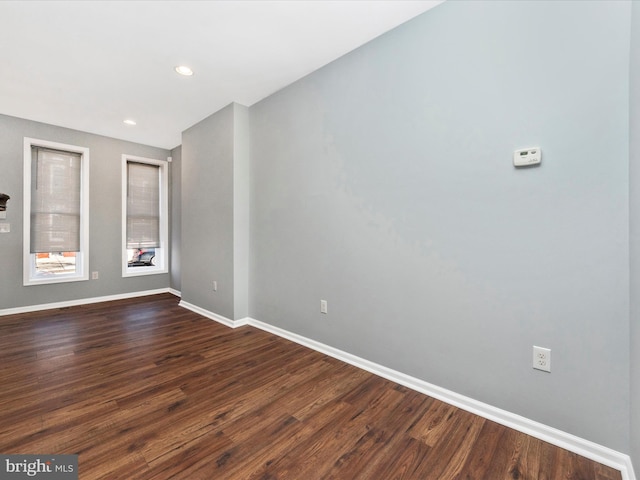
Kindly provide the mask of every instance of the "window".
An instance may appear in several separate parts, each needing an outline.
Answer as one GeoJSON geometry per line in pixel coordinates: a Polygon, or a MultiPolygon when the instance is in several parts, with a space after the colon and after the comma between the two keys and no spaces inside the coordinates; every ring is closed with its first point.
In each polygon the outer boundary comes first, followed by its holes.
{"type": "Polygon", "coordinates": [[[89,192],[88,188],[89,168],[89,152],[87,148],[28,138],[24,138],[24,145],[24,280],[24,285],[31,285],[88,280],[88,272],[89,192]]]}
{"type": "Polygon", "coordinates": [[[123,249],[122,268],[123,276],[134,276],[168,272],[168,173],[167,162],[126,155],[122,155],[122,239],[123,249]]]}

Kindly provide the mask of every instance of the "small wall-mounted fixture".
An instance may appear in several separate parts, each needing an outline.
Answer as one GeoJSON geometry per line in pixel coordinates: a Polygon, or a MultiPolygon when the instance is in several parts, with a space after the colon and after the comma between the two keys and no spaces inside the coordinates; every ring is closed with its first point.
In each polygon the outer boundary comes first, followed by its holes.
{"type": "Polygon", "coordinates": [[[10,198],[7,194],[0,193],[0,219],[5,219],[6,217],[6,203],[10,198]]]}
{"type": "Polygon", "coordinates": [[[515,167],[527,167],[535,165],[539,165],[541,162],[541,151],[540,147],[532,147],[514,151],[513,159],[513,163],[515,167]]]}

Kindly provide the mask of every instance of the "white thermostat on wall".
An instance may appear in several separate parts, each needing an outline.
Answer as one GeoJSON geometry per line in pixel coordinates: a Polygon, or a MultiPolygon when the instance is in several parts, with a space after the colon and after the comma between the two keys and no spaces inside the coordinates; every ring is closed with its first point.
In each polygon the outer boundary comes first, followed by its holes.
{"type": "Polygon", "coordinates": [[[532,147],[530,148],[522,149],[514,151],[513,159],[513,163],[515,167],[528,166],[539,164],[541,163],[541,151],[539,147],[532,147]]]}

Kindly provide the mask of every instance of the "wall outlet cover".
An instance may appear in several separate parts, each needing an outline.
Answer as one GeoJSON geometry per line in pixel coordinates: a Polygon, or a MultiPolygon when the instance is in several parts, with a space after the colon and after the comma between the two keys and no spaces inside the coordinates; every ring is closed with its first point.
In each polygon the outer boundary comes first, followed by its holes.
{"type": "Polygon", "coordinates": [[[551,350],[547,348],[535,346],[533,348],[533,368],[539,370],[547,372],[551,372],[551,350]]]}

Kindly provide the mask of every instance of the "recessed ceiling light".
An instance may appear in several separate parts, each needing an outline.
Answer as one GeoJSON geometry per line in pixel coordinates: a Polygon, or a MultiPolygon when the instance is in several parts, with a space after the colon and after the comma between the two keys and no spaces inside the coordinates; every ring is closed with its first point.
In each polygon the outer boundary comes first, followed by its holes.
{"type": "Polygon", "coordinates": [[[175,71],[179,74],[185,76],[190,76],[194,75],[192,69],[187,66],[180,65],[182,66],[179,66],[175,67],[175,71]]]}
{"type": "Polygon", "coordinates": [[[136,121],[135,121],[131,119],[126,119],[122,122],[128,125],[132,125],[132,126],[137,124],[136,121]]]}

